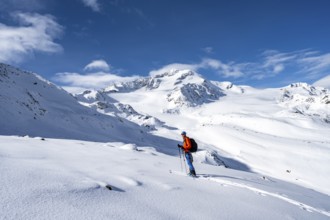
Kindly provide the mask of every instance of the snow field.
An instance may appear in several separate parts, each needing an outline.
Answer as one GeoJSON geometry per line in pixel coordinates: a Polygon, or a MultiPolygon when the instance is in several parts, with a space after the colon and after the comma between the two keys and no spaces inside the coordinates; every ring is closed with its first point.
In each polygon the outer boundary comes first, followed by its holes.
{"type": "Polygon", "coordinates": [[[3,219],[115,219],[220,219],[264,219],[265,215],[269,219],[283,219],[287,218],[304,219],[328,219],[330,215],[329,196],[279,180],[257,174],[204,164],[195,161],[196,170],[200,177],[195,179],[186,176],[180,169],[180,161],[178,156],[171,156],[157,152],[152,147],[116,142],[99,143],[74,140],[46,139],[44,141],[38,138],[0,136],[0,163],[1,183],[0,195],[2,199],[0,205],[0,211],[3,219]],[[105,185],[110,185],[113,190],[108,190],[105,185]]]}

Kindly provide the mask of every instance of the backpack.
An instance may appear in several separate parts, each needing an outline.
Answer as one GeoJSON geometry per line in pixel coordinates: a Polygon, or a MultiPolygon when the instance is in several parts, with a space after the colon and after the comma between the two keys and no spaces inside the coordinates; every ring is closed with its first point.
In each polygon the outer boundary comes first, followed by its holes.
{"type": "Polygon", "coordinates": [[[196,152],[198,148],[198,144],[196,143],[194,139],[190,138],[191,143],[191,147],[190,152],[196,152]]]}

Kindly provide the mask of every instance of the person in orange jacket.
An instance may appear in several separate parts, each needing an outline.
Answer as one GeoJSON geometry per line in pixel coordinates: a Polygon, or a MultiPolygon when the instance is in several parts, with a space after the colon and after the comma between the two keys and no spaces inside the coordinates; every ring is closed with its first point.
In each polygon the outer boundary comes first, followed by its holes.
{"type": "Polygon", "coordinates": [[[184,130],[181,134],[181,135],[183,139],[183,145],[181,145],[177,144],[180,149],[181,147],[184,152],[184,155],[186,159],[189,169],[190,173],[189,171],[188,175],[196,177],[196,174],[195,169],[192,163],[193,163],[193,157],[190,151],[191,147],[192,147],[191,143],[190,138],[186,136],[186,132],[184,130]]]}

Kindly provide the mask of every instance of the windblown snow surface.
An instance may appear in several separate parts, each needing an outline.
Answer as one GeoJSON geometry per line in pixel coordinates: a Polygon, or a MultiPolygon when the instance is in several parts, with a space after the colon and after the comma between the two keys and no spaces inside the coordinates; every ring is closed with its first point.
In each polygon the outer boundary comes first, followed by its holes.
{"type": "Polygon", "coordinates": [[[236,86],[226,82],[211,82],[190,71],[174,71],[128,83],[118,83],[100,91],[87,91],[74,97],[34,74],[24,72],[6,65],[0,65],[0,102],[1,106],[0,151],[0,219],[294,219],[330,219],[329,176],[330,147],[329,128],[329,92],[321,88],[315,88],[303,83],[292,84],[284,88],[259,90],[246,86],[236,86]],[[176,145],[181,142],[180,133],[183,129],[199,143],[199,151],[193,154],[198,179],[186,176],[186,165],[176,145]]]}

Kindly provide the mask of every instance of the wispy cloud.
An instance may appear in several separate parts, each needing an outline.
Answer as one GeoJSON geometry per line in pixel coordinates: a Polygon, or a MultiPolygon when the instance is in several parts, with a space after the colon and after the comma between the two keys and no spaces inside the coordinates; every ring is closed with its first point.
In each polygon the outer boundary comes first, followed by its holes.
{"type": "Polygon", "coordinates": [[[182,63],[169,64],[156,70],[152,70],[149,74],[153,75],[165,72],[171,69],[190,69],[196,71],[201,71],[205,69],[213,70],[215,73],[224,78],[229,78],[236,79],[240,78],[245,79],[261,80],[274,77],[282,74],[283,79],[289,76],[296,76],[298,81],[305,80],[309,80],[313,79],[315,80],[325,75],[330,74],[330,53],[323,54],[318,51],[308,50],[304,50],[289,52],[282,52],[274,50],[267,50],[262,53],[257,61],[253,62],[245,62],[241,63],[231,62],[226,62],[216,59],[204,58],[201,62],[188,64],[182,63]]]}
{"type": "Polygon", "coordinates": [[[104,60],[95,60],[93,61],[84,67],[84,70],[87,71],[93,71],[97,70],[102,71],[109,71],[110,69],[110,65],[104,60]]]}
{"type": "Polygon", "coordinates": [[[161,68],[150,71],[149,74],[150,76],[154,76],[159,75],[172,70],[180,70],[189,69],[195,71],[199,70],[198,69],[198,64],[189,64],[173,63],[174,64],[169,64],[162,67],[161,68]]]}
{"type": "Polygon", "coordinates": [[[18,22],[19,26],[8,26],[4,24],[0,23],[0,62],[11,63],[18,63],[22,61],[27,58],[30,54],[36,51],[37,52],[56,53],[62,51],[62,46],[53,41],[58,38],[62,35],[63,31],[63,27],[57,23],[55,18],[50,15],[42,15],[35,13],[13,13],[12,17],[18,22]]]}
{"type": "Polygon", "coordinates": [[[330,89],[330,75],[328,75],[320,79],[313,83],[314,86],[318,86],[323,87],[329,89],[330,89]]]}
{"type": "Polygon", "coordinates": [[[243,76],[245,74],[242,72],[243,66],[246,64],[237,64],[233,62],[225,63],[222,62],[222,61],[214,59],[204,58],[202,61],[198,66],[199,69],[207,69],[209,68],[215,70],[215,72],[222,76],[226,78],[230,77],[234,78],[238,78],[243,76]]]}
{"type": "Polygon", "coordinates": [[[302,58],[298,61],[304,66],[303,71],[307,72],[311,78],[317,77],[318,76],[322,73],[325,73],[330,74],[330,53],[324,54],[314,53],[310,56],[307,56],[303,58],[302,58]]]}
{"type": "Polygon", "coordinates": [[[131,79],[131,77],[123,77],[113,74],[100,71],[102,72],[97,72],[89,73],[85,75],[80,73],[69,72],[59,73],[56,74],[55,80],[64,84],[76,87],[82,87],[88,89],[92,88],[95,89],[103,88],[110,85],[110,84],[115,82],[124,80],[131,79]]]}
{"type": "Polygon", "coordinates": [[[241,72],[241,64],[230,63],[228,64],[223,63],[219,60],[207,58],[206,58],[201,61],[201,62],[193,64],[174,63],[172,64],[166,65],[158,69],[153,70],[148,73],[152,76],[164,73],[173,70],[178,70],[189,69],[194,71],[198,71],[202,69],[211,69],[215,71],[224,77],[232,77],[236,78],[241,77],[244,73],[241,72]]]}
{"type": "Polygon", "coordinates": [[[80,73],[72,72],[67,72],[57,73],[53,79],[55,81],[61,84],[64,88],[70,92],[74,93],[78,93],[90,89],[102,89],[116,82],[122,82],[129,81],[133,80],[137,78],[137,76],[128,76],[124,77],[117,74],[106,71],[107,67],[109,71],[111,66],[104,61],[105,62],[99,62],[97,61],[93,61],[89,64],[85,66],[84,70],[88,72],[84,74],[80,73]]]}
{"type": "Polygon", "coordinates": [[[213,54],[214,52],[214,51],[213,47],[205,47],[201,49],[207,54],[213,54]]]}
{"type": "Polygon", "coordinates": [[[93,11],[98,12],[101,10],[100,5],[98,1],[99,0],[82,0],[82,2],[83,2],[85,6],[90,7],[93,11]]]}
{"type": "MultiPolygon", "coordinates": [[[[315,80],[321,76],[325,77],[314,84],[330,88],[330,77],[324,75],[329,75],[330,63],[329,59],[330,54],[321,54],[320,52],[308,50],[286,53],[270,50],[261,54],[261,58],[259,62],[249,62],[241,63],[229,62],[225,63],[217,59],[205,58],[196,63],[174,63],[166,65],[158,69],[151,70],[149,74],[152,76],[158,75],[173,70],[178,70],[189,69],[200,73],[204,70],[211,70],[223,78],[240,79],[249,79],[260,80],[273,77],[282,74],[284,81],[289,74],[285,72],[287,69],[294,72],[298,82],[313,76],[315,80]]],[[[65,72],[56,74],[54,80],[60,83],[70,92],[81,92],[88,89],[102,89],[116,82],[131,81],[140,76],[128,76],[124,77],[117,74],[105,60],[94,60],[84,67],[85,73],[65,72]]]]}
{"type": "Polygon", "coordinates": [[[271,77],[278,74],[283,72],[287,68],[291,68],[288,73],[293,74],[300,77],[300,79],[304,80],[317,79],[326,74],[330,74],[330,53],[321,54],[321,52],[312,50],[301,50],[287,53],[283,53],[276,51],[267,51],[264,55],[264,60],[263,65],[256,65],[260,72],[265,69],[267,71],[264,71],[270,75],[268,76],[264,73],[264,77],[271,77]]]}
{"type": "Polygon", "coordinates": [[[256,63],[255,65],[261,70],[268,70],[266,71],[268,74],[272,74],[276,75],[280,73],[285,69],[285,65],[290,62],[298,58],[296,53],[282,53],[275,50],[268,50],[263,53],[263,59],[261,63],[261,64],[256,63]]]}

